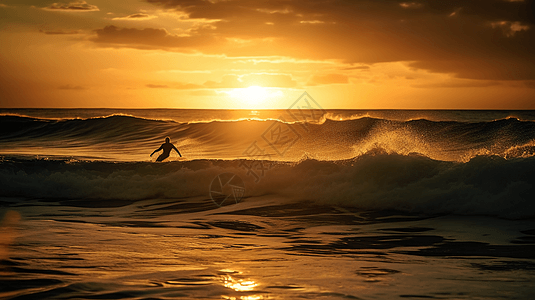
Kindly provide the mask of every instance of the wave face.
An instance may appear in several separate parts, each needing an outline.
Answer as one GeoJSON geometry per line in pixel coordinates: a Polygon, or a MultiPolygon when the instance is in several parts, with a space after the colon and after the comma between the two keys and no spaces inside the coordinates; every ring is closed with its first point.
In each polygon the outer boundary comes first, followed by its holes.
{"type": "Polygon", "coordinates": [[[258,158],[281,161],[298,161],[304,158],[312,158],[320,160],[339,160],[352,158],[376,149],[382,149],[388,153],[407,154],[415,153],[439,160],[465,162],[478,155],[496,155],[507,158],[532,156],[535,152],[535,122],[510,118],[482,122],[434,121],[426,119],[408,120],[403,121],[369,117],[342,116],[328,113],[314,122],[290,122],[277,119],[249,119],[191,122],[179,122],[172,120],[159,120],[123,115],[115,115],[82,119],[50,119],[13,115],[0,115],[0,154],[56,156],[117,161],[148,161],[148,155],[162,143],[164,137],[168,135],[187,159],[249,159],[258,158]]]}
{"type": "MultiPolygon", "coordinates": [[[[377,153],[368,153],[357,158],[341,161],[329,161],[305,160],[297,163],[273,162],[262,176],[255,177],[241,165],[255,163],[250,161],[199,160],[158,164],[147,162],[123,162],[51,160],[41,159],[5,159],[0,164],[0,180],[2,188],[2,201],[6,202],[33,199],[48,201],[93,201],[99,205],[116,200],[133,201],[148,199],[174,199],[190,197],[209,198],[211,183],[221,173],[234,173],[243,179],[246,189],[245,197],[269,196],[286,202],[311,201],[321,204],[355,207],[364,210],[395,210],[415,213],[438,214],[492,215],[507,218],[535,218],[535,203],[532,198],[535,193],[535,157],[506,159],[495,156],[479,156],[465,163],[439,161],[420,156],[377,153]]],[[[270,162],[262,161],[266,167],[270,162]]]]}
{"type": "Polygon", "coordinates": [[[356,207],[365,210],[397,210],[429,214],[461,214],[492,215],[509,218],[535,218],[535,205],[532,200],[535,190],[535,123],[532,119],[505,112],[418,112],[411,115],[428,117],[414,120],[406,111],[400,118],[387,117],[394,112],[378,112],[374,114],[350,111],[329,111],[315,122],[293,122],[276,112],[263,112],[263,117],[255,117],[242,113],[226,119],[211,115],[203,119],[204,112],[181,119],[163,117],[152,111],[152,116],[117,115],[78,117],[57,117],[16,114],[0,115],[0,201],[16,201],[27,199],[100,201],[125,200],[131,201],[156,198],[208,197],[211,182],[220,173],[235,173],[244,180],[248,197],[271,195],[287,201],[312,201],[324,204],[356,207]],[[168,135],[184,156],[183,161],[175,154],[165,163],[152,163],[149,154],[163,142],[168,135]],[[497,115],[507,117],[495,120],[490,118],[497,115]]]}

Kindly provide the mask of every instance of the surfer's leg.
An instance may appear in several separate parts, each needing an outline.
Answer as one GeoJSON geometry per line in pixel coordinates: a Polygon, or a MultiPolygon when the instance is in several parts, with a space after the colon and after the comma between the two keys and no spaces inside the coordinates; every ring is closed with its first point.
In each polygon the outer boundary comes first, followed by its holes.
{"type": "Polygon", "coordinates": [[[168,157],[169,155],[162,154],[155,160],[158,162],[162,161],[168,157]]]}

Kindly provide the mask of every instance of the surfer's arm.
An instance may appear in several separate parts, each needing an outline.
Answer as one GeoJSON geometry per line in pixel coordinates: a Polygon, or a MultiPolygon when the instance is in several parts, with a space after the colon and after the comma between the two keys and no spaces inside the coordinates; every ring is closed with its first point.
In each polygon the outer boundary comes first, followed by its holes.
{"type": "Polygon", "coordinates": [[[151,153],[150,156],[151,156],[155,153],[163,149],[162,148],[160,145],[160,147],[151,153]]]}
{"type": "Polygon", "coordinates": [[[182,156],[178,149],[173,145],[173,149],[178,153],[181,158],[182,156]]]}

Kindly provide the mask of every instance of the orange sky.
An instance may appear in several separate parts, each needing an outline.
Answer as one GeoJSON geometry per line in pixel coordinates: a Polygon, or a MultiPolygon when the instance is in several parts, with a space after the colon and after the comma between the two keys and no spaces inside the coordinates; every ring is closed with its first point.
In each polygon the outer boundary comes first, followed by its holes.
{"type": "Polygon", "coordinates": [[[305,90],[325,108],[370,109],[535,109],[535,0],[417,0],[413,1],[383,0],[139,0],[120,1],[98,0],[57,2],[36,0],[0,0],[0,107],[31,107],[190,108],[288,108],[305,90]]]}

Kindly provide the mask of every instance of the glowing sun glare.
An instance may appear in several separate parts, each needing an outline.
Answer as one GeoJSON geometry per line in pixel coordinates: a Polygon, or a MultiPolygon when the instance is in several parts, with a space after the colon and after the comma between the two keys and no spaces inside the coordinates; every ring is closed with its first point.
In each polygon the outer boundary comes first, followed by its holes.
{"type": "Polygon", "coordinates": [[[232,98],[239,100],[245,104],[254,105],[258,105],[265,101],[265,100],[270,99],[276,97],[280,97],[282,93],[279,91],[273,91],[267,88],[262,87],[258,86],[251,86],[246,88],[237,88],[227,92],[232,98]]]}

